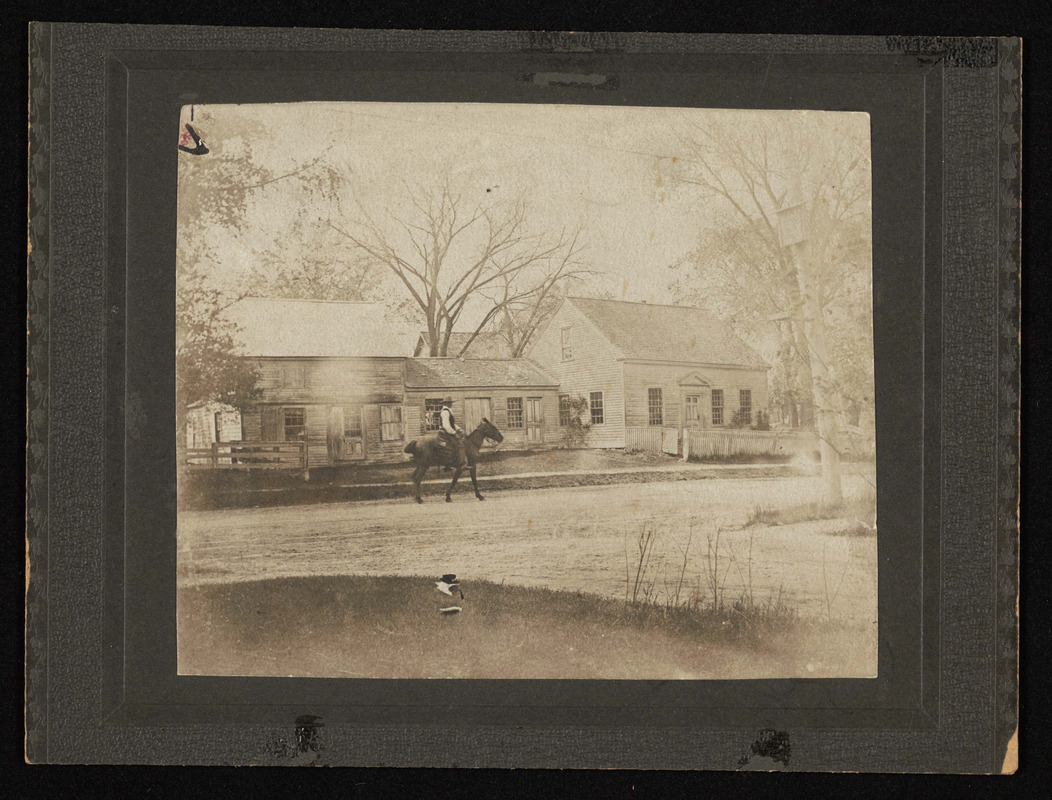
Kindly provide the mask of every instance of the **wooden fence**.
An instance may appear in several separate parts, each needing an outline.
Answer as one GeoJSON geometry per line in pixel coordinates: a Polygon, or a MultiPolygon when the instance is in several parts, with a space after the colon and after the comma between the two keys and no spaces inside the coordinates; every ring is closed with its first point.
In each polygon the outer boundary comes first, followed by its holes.
{"type": "Polygon", "coordinates": [[[664,431],[669,430],[676,434],[676,429],[667,429],[659,427],[627,427],[626,432],[626,451],[633,452],[641,451],[659,453],[663,451],[663,445],[664,431]]]}
{"type": "Polygon", "coordinates": [[[640,427],[628,427],[626,431],[626,451],[640,451],[675,454],[704,458],[746,455],[793,456],[810,453],[818,447],[817,437],[814,433],[795,431],[760,431],[745,429],[714,429],[685,431],[682,437],[676,428],[640,427]]]}
{"type": "Polygon", "coordinates": [[[701,458],[741,455],[794,456],[808,453],[818,448],[818,437],[808,432],[790,431],[761,431],[737,429],[690,431],[686,443],[689,448],[686,455],[701,458]]]}
{"type": "Polygon", "coordinates": [[[184,464],[191,469],[281,469],[306,471],[308,467],[308,447],[306,442],[217,442],[206,448],[186,448],[185,453],[184,464]]]}

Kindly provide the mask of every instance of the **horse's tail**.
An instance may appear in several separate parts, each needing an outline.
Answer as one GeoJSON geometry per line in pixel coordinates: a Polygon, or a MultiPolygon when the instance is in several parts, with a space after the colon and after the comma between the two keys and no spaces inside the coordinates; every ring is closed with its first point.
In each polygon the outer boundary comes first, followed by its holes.
{"type": "Polygon", "coordinates": [[[415,455],[417,452],[417,441],[413,440],[408,443],[405,447],[404,452],[408,454],[415,455]]]}

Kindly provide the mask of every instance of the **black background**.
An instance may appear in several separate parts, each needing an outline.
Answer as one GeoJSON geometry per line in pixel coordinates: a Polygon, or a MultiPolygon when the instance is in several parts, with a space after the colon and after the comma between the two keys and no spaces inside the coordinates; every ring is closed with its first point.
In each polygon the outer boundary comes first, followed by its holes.
{"type": "MultiPolygon", "coordinates": [[[[11,35],[3,58],[9,80],[4,90],[9,112],[6,166],[22,186],[21,198],[13,187],[3,200],[10,231],[24,230],[24,131],[26,43],[25,19],[202,24],[381,28],[585,30],[980,35],[1008,34],[1024,36],[1024,311],[1023,526],[1032,525],[1036,536],[1022,540],[1024,653],[1021,746],[1022,772],[1028,786],[1043,767],[1043,744],[1032,714],[1043,697],[1031,678],[1037,677],[1041,659],[1030,646],[1048,635],[1048,597],[1037,578],[1046,559],[1036,487],[1045,486],[1047,464],[1039,457],[1040,401],[1048,378],[1042,362],[1047,332],[1039,322],[1041,308],[1047,307],[1049,283],[1042,273],[1042,226],[1031,221],[1044,217],[1045,182],[1038,175],[1047,146],[1040,133],[1047,108],[1047,89],[1042,38],[1050,27],[1036,7],[959,8],[912,18],[913,5],[903,4],[904,11],[886,3],[838,8],[850,14],[850,24],[827,4],[798,3],[789,10],[738,2],[731,7],[684,9],[627,9],[620,5],[578,4],[547,14],[534,5],[499,11],[476,11],[465,5],[430,13],[423,4],[391,2],[379,11],[352,6],[341,11],[312,11],[298,3],[274,4],[269,15],[266,3],[254,3],[253,15],[218,4],[188,3],[144,13],[114,3],[104,10],[82,3],[38,7],[20,19],[13,8],[5,13],[5,26],[11,35]]],[[[549,796],[559,791],[572,795],[622,796],[691,795],[702,792],[804,790],[800,775],[685,775],[661,773],[564,773],[472,771],[315,770],[310,772],[259,770],[208,770],[208,791],[228,794],[238,785],[252,792],[294,779],[302,792],[338,791],[341,796],[388,796],[401,790],[415,796],[514,795],[549,796]]],[[[201,770],[181,771],[140,768],[97,768],[77,771],[76,782],[96,785],[100,791],[181,796],[190,792],[190,781],[204,777],[201,770]]],[[[1019,789],[1023,779],[942,778],[947,794],[981,790],[984,794],[1019,789]]],[[[27,792],[69,785],[74,767],[22,767],[27,792]]],[[[7,559],[11,639],[21,626],[21,580],[18,557],[7,559]]],[[[17,762],[20,749],[21,693],[15,690],[5,705],[9,745],[17,762]]],[[[922,779],[890,776],[866,779],[866,791],[894,797],[922,779]]],[[[846,775],[817,778],[809,793],[861,791],[860,780],[846,775]]],[[[18,431],[25,424],[17,402],[5,406],[4,441],[16,452],[18,431]]],[[[3,317],[14,348],[24,333],[18,304],[3,317]]],[[[11,669],[11,689],[22,683],[19,646],[5,662],[11,669]]],[[[18,264],[21,237],[15,234],[14,263],[18,264]]],[[[13,512],[21,506],[15,491],[8,506],[13,512]]],[[[11,554],[20,538],[15,531],[12,525],[11,554]]]]}

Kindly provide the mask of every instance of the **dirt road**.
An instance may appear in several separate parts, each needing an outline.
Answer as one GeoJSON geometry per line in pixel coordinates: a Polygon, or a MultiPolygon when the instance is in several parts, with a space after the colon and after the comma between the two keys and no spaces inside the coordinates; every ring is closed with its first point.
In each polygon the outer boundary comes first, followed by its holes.
{"type": "MultiPolygon", "coordinates": [[[[180,585],[324,574],[460,575],[467,594],[472,578],[601,594],[616,598],[646,590],[660,599],[679,592],[682,599],[692,592],[711,600],[714,589],[730,602],[750,587],[757,602],[781,594],[804,614],[870,625],[876,620],[876,537],[832,535],[844,527],[843,521],[820,521],[780,527],[741,527],[758,501],[768,506],[792,505],[818,497],[819,478],[795,478],[677,482],[493,492],[481,503],[464,491],[449,505],[434,497],[420,507],[408,499],[280,508],[180,512],[178,528],[180,585]],[[652,553],[638,583],[639,537],[647,529],[654,534],[652,553]]],[[[862,478],[847,478],[844,492],[849,495],[866,489],[862,478]]]]}

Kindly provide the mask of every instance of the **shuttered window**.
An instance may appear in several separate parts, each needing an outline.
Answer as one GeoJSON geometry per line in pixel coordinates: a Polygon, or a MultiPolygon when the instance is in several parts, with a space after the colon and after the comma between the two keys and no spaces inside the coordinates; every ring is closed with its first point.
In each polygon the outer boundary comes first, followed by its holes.
{"type": "Polygon", "coordinates": [[[569,401],[569,394],[559,394],[559,425],[564,427],[569,425],[572,414],[569,401]]]}
{"type": "Polygon", "coordinates": [[[661,388],[650,388],[648,391],[648,417],[649,425],[654,426],[659,426],[663,425],[663,397],[661,388]]]}
{"type": "Polygon", "coordinates": [[[399,405],[383,405],[380,407],[381,415],[381,441],[393,441],[402,439],[402,407],[399,405]]]}

